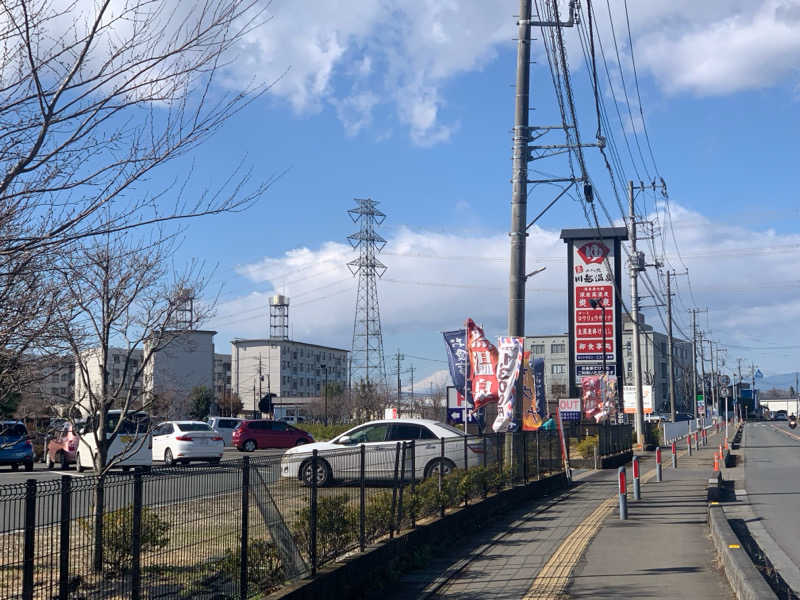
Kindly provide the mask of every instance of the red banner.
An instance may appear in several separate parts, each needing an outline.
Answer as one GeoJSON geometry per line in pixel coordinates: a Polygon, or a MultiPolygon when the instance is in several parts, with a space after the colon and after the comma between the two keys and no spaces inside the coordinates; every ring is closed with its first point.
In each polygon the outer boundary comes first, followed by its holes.
{"type": "Polygon", "coordinates": [[[470,376],[472,383],[472,389],[475,411],[486,404],[498,401],[498,381],[496,375],[498,359],[498,352],[496,347],[487,340],[482,329],[475,324],[471,319],[467,319],[467,325],[468,349],[470,361],[470,376]]]}

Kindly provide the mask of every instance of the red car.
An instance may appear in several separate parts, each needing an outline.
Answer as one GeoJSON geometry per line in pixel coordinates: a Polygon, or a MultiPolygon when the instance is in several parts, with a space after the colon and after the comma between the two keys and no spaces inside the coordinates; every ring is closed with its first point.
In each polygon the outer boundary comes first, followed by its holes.
{"type": "Polygon", "coordinates": [[[71,423],[66,422],[55,431],[53,438],[49,440],[46,450],[46,461],[48,469],[53,469],[57,462],[62,469],[67,469],[69,465],[75,462],[79,442],[79,438],[71,423]]]}
{"type": "Polygon", "coordinates": [[[314,442],[313,438],[309,433],[291,426],[285,422],[261,419],[262,420],[248,420],[242,421],[232,434],[232,444],[240,451],[252,452],[256,449],[271,448],[287,448],[314,442]]]}

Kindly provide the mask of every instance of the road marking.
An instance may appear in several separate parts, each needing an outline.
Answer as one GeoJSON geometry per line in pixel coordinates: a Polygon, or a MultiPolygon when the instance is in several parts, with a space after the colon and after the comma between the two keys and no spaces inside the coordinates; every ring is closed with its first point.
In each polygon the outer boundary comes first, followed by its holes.
{"type": "Polygon", "coordinates": [[[523,600],[556,600],[563,597],[572,572],[586,548],[601,527],[604,520],[611,513],[617,496],[605,500],[581,523],[574,530],[564,541],[541,570],[525,595],[523,600]]]}
{"type": "Polygon", "coordinates": [[[800,440],[800,436],[798,436],[798,435],[785,430],[773,425],[769,426],[776,431],[780,432],[797,440],[800,440]]]}
{"type": "Polygon", "coordinates": [[[730,549],[740,549],[740,545],[738,544],[729,544],[728,547],[730,549]]]}

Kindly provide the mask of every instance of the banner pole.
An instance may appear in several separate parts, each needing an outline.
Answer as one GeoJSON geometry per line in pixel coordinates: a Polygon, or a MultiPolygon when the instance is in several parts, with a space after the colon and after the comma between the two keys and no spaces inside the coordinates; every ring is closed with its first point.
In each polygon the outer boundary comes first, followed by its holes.
{"type": "Polygon", "coordinates": [[[465,436],[468,434],[467,421],[467,410],[468,394],[467,394],[469,378],[469,363],[470,365],[469,356],[468,331],[467,323],[465,320],[465,326],[464,330],[465,336],[465,344],[467,352],[465,354],[465,375],[464,392],[462,412],[463,424],[465,436]]]}

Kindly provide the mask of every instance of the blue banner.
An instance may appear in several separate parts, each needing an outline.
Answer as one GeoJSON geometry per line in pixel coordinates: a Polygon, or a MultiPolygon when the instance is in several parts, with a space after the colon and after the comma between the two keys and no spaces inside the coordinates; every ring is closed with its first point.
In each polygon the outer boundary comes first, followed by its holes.
{"type": "Polygon", "coordinates": [[[538,414],[544,419],[547,415],[547,410],[545,392],[545,387],[544,370],[545,366],[543,358],[538,358],[533,360],[533,372],[535,396],[538,414]]]}
{"type": "MultiPolygon", "coordinates": [[[[466,335],[464,329],[442,332],[448,351],[448,363],[452,381],[459,395],[463,398],[464,391],[466,383],[466,368],[467,360],[466,335]]],[[[467,388],[467,407],[473,408],[473,402],[471,390],[467,388]]]]}

